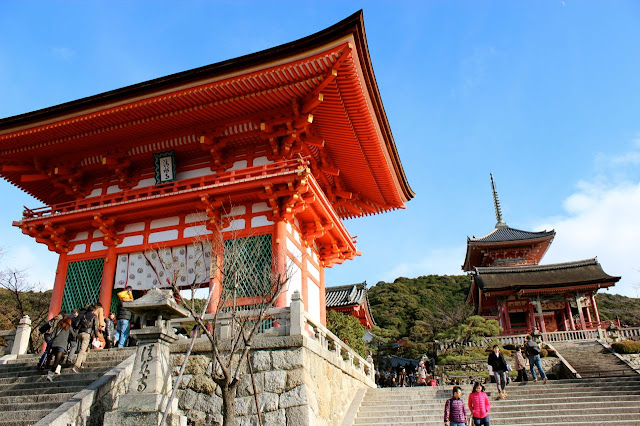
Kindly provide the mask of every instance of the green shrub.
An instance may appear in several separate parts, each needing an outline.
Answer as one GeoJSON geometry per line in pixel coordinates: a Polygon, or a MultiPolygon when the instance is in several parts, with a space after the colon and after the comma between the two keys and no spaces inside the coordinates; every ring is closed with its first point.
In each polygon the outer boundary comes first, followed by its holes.
{"type": "Polygon", "coordinates": [[[513,351],[514,349],[515,351],[516,347],[514,344],[506,344],[505,346],[504,344],[504,349],[513,351]]]}
{"type": "Polygon", "coordinates": [[[622,341],[611,344],[614,351],[620,354],[635,354],[640,353],[640,342],[632,341],[622,341]]]}

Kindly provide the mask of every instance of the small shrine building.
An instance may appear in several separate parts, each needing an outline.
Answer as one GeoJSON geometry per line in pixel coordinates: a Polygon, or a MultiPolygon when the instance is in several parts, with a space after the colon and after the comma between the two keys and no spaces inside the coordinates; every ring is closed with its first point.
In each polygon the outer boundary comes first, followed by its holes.
{"type": "MultiPolygon", "coordinates": [[[[60,255],[48,317],[98,301],[108,310],[115,305],[115,290],[130,286],[136,291],[168,287],[168,272],[156,254],[165,255],[183,267],[175,280],[183,287],[194,283],[207,286],[215,293],[208,310],[214,310],[223,287],[223,264],[212,277],[210,237],[218,232],[224,237],[224,251],[242,241],[242,256],[256,265],[270,265],[275,273],[291,275],[286,289],[274,305],[287,307],[294,291],[299,290],[307,313],[325,324],[325,291],[324,270],[361,254],[342,220],[401,209],[415,195],[407,182],[375,79],[360,11],[324,31],[271,49],[39,110],[0,120],[0,176],[42,202],[44,207],[26,208],[14,226],[60,255]]],[[[257,297],[240,281],[240,305],[251,307],[257,297]]]]}
{"type": "Polygon", "coordinates": [[[595,258],[586,260],[544,265],[538,265],[555,237],[555,231],[530,232],[511,228],[504,222],[492,175],[491,180],[497,222],[494,230],[482,237],[467,238],[467,251],[462,269],[471,275],[471,286],[466,302],[473,305],[476,314],[489,318],[497,319],[503,329],[502,335],[530,333],[534,327],[543,332],[596,329],[601,323],[595,296],[598,289],[613,287],[620,278],[606,274],[595,258]]]}
{"type": "Polygon", "coordinates": [[[353,316],[359,320],[363,326],[370,330],[376,324],[370,306],[366,286],[366,282],[354,284],[326,287],[326,309],[336,311],[353,316]]]}

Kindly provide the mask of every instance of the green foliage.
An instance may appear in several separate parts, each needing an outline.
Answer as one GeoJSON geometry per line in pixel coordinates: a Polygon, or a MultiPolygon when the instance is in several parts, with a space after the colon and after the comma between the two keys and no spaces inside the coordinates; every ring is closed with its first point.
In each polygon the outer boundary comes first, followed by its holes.
{"type": "Polygon", "coordinates": [[[640,353],[640,342],[636,341],[622,341],[620,342],[616,342],[611,345],[614,351],[620,354],[636,354],[640,353]]]}
{"type": "Polygon", "coordinates": [[[480,316],[475,315],[469,317],[463,322],[446,330],[437,336],[441,339],[450,339],[463,344],[471,342],[476,343],[481,343],[485,337],[497,336],[502,330],[497,321],[492,319],[488,320],[480,316]]]}
{"type": "Polygon", "coordinates": [[[600,316],[602,320],[616,320],[618,317],[623,325],[633,326],[640,323],[640,299],[613,294],[603,293],[597,293],[596,299],[600,316]]]}
{"type": "Polygon", "coordinates": [[[371,332],[387,342],[379,347],[380,355],[389,354],[410,358],[415,358],[432,351],[434,335],[459,323],[471,313],[472,309],[465,301],[470,282],[468,276],[446,276],[428,275],[411,279],[403,277],[397,278],[393,283],[379,282],[369,290],[369,300],[377,326],[371,332]]]}
{"type": "Polygon", "coordinates": [[[366,358],[368,354],[368,350],[367,345],[363,338],[365,334],[365,328],[356,317],[335,311],[327,311],[327,328],[333,333],[347,344],[360,355],[366,358]]]}
{"type": "Polygon", "coordinates": [[[516,346],[513,344],[506,344],[505,346],[504,344],[504,349],[512,351],[516,349],[516,346]]]}

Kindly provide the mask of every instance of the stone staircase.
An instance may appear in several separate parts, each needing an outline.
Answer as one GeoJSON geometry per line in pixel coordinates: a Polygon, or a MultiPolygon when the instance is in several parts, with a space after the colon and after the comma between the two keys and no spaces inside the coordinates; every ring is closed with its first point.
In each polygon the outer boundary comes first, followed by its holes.
{"type": "Polygon", "coordinates": [[[577,372],[584,378],[625,376],[639,376],[634,370],[598,342],[589,342],[553,343],[554,347],[577,372]]]}
{"type": "Polygon", "coordinates": [[[99,351],[93,351],[89,354],[85,363],[86,367],[77,374],[71,371],[71,367],[63,368],[60,376],[54,378],[53,383],[46,380],[47,370],[39,370],[36,365],[41,355],[22,355],[18,358],[0,366],[0,426],[17,426],[32,425],[110,370],[133,354],[135,350],[131,348],[119,348],[99,351]]]}
{"type": "MultiPolygon", "coordinates": [[[[507,400],[495,400],[496,392],[495,384],[487,384],[487,391],[492,405],[490,415],[491,425],[640,425],[640,375],[624,377],[594,378],[550,381],[546,384],[529,382],[525,384],[513,383],[507,388],[508,396],[507,400]]],[[[354,425],[421,425],[428,426],[443,425],[444,402],[451,396],[451,387],[430,388],[425,386],[414,388],[388,388],[367,390],[359,408],[354,425]]],[[[466,403],[471,387],[467,384],[463,389],[463,399],[466,403]]]]}

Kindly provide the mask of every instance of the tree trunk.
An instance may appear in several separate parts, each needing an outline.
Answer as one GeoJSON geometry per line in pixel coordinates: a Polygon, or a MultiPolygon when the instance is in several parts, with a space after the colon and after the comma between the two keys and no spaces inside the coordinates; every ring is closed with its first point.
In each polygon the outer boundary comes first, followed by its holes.
{"type": "Polygon", "coordinates": [[[234,385],[228,385],[221,386],[221,390],[223,403],[223,426],[235,426],[235,401],[237,389],[237,383],[234,385]]]}

